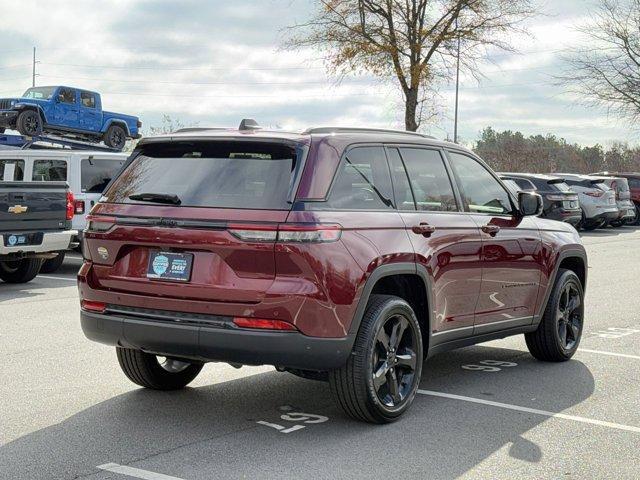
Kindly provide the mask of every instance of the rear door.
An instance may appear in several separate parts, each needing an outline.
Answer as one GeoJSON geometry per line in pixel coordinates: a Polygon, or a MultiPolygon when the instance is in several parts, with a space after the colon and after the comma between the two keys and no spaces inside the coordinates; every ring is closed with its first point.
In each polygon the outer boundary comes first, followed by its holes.
{"type": "Polygon", "coordinates": [[[79,116],[79,124],[82,129],[94,132],[100,131],[102,124],[102,113],[97,109],[96,98],[96,94],[92,92],[80,91],[79,116]]]}
{"type": "Polygon", "coordinates": [[[292,186],[303,150],[297,146],[280,143],[236,141],[197,141],[147,145],[125,168],[105,193],[104,202],[97,205],[95,211],[103,221],[99,226],[94,220],[85,235],[87,252],[93,261],[97,288],[170,298],[247,303],[258,303],[263,299],[275,276],[274,249],[277,224],[286,220],[289,211],[292,186]],[[182,279],[153,278],[163,274],[163,262],[174,257],[187,262],[189,271],[182,279]]]}
{"type": "Polygon", "coordinates": [[[480,290],[482,271],[480,257],[482,244],[478,227],[470,217],[463,213],[457,202],[450,176],[440,150],[420,147],[388,147],[388,154],[393,174],[397,202],[416,254],[416,261],[425,268],[433,280],[432,335],[443,341],[469,336],[473,333],[475,307],[480,290]]]}
{"type": "Polygon", "coordinates": [[[538,291],[544,266],[541,254],[541,241],[539,231],[535,221],[532,217],[522,217],[516,214],[514,205],[507,191],[500,183],[495,175],[476,159],[468,155],[449,150],[448,155],[460,188],[465,208],[480,229],[482,238],[482,282],[476,310],[474,333],[483,333],[530,324],[536,311],[538,291]]]}

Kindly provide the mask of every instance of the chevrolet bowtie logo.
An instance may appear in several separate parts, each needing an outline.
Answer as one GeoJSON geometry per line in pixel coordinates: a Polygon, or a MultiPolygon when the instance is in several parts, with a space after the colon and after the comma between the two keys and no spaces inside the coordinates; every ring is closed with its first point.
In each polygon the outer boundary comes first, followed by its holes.
{"type": "Polygon", "coordinates": [[[15,206],[9,207],[8,210],[9,213],[19,214],[24,213],[28,210],[28,206],[16,205],[15,206]]]}

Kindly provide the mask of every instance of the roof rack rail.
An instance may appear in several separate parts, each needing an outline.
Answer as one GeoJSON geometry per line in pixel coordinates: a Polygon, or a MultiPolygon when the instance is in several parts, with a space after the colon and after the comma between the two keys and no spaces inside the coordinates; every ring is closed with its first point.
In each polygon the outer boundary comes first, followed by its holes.
{"type": "Polygon", "coordinates": [[[60,149],[83,150],[90,150],[121,153],[121,151],[110,147],[55,137],[43,136],[33,136],[33,137],[18,135],[8,135],[4,134],[0,136],[0,146],[17,149],[60,149]]]}
{"type": "Polygon", "coordinates": [[[229,128],[223,127],[184,127],[171,132],[172,133],[187,133],[192,132],[213,131],[218,131],[229,130],[229,128]]]}
{"type": "Polygon", "coordinates": [[[302,132],[304,134],[313,134],[336,133],[382,133],[402,135],[415,136],[430,139],[436,139],[436,137],[416,132],[407,131],[390,129],[369,128],[351,127],[311,127],[302,132]]]}

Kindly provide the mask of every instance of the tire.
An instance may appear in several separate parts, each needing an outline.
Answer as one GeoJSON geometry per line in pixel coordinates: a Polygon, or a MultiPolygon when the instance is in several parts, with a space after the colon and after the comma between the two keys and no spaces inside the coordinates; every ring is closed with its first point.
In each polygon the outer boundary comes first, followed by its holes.
{"type": "Polygon", "coordinates": [[[640,225],[640,204],[636,204],[635,207],[636,215],[635,219],[628,223],[631,225],[640,225]]]}
{"type": "Polygon", "coordinates": [[[612,221],[608,224],[615,228],[619,228],[623,226],[624,222],[620,220],[614,220],[616,221],[612,221]]]}
{"type": "Polygon", "coordinates": [[[42,273],[53,273],[59,269],[62,265],[64,261],[65,257],[65,252],[60,252],[57,256],[51,259],[45,260],[42,264],[40,271],[42,273]]]}
{"type": "Polygon", "coordinates": [[[337,403],[348,415],[357,420],[373,423],[389,423],[398,419],[410,406],[414,400],[420,379],[423,359],[423,349],[421,329],[415,314],[409,304],[399,297],[383,295],[372,295],[361,323],[352,352],[345,366],[329,373],[330,388],[337,403]],[[375,371],[382,373],[378,386],[374,378],[375,371]],[[394,334],[404,325],[404,329],[395,342],[394,334]],[[391,386],[396,384],[395,397],[391,386]],[[389,368],[389,361],[395,366],[389,368]]]}
{"type": "Polygon", "coordinates": [[[582,225],[582,229],[586,231],[592,231],[597,229],[601,226],[601,222],[589,222],[585,221],[582,225]]]}
{"type": "Polygon", "coordinates": [[[127,137],[126,132],[122,126],[118,125],[111,125],[107,130],[104,136],[104,142],[106,146],[119,150],[122,150],[125,146],[127,137]]]}
{"type": "Polygon", "coordinates": [[[173,368],[164,368],[159,358],[155,355],[146,353],[139,350],[117,347],[116,350],[119,363],[122,370],[131,381],[143,387],[156,390],[176,390],[181,389],[194,380],[199,373],[204,368],[202,364],[189,363],[167,358],[165,362],[172,362],[173,368]],[[182,364],[175,367],[176,364],[182,364]]]}
{"type": "Polygon", "coordinates": [[[542,319],[536,331],[525,334],[526,344],[531,354],[538,360],[550,362],[560,362],[569,360],[575,353],[579,345],[584,325],[584,293],[582,285],[577,275],[572,270],[560,269],[542,319]],[[569,290],[575,292],[576,297],[565,294],[569,290]],[[579,303],[570,305],[572,298],[577,298],[579,303]],[[563,322],[564,326],[564,339],[562,338],[563,322]]]}
{"type": "Polygon", "coordinates": [[[9,262],[0,262],[0,278],[7,283],[26,283],[34,279],[39,272],[43,261],[40,259],[27,258],[21,260],[9,262]]]}
{"type": "Polygon", "coordinates": [[[16,123],[16,127],[20,134],[24,136],[36,136],[41,134],[43,130],[42,118],[40,117],[39,113],[33,110],[25,110],[18,115],[16,123]]]}

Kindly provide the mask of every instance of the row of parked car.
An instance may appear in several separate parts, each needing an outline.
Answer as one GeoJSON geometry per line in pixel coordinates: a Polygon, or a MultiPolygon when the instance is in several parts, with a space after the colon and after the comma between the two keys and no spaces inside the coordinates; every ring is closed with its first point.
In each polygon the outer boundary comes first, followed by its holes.
{"type": "Polygon", "coordinates": [[[640,224],[640,173],[627,173],[599,172],[589,175],[582,175],[566,173],[542,174],[518,173],[502,173],[501,177],[505,184],[516,193],[520,191],[532,191],[540,194],[544,201],[544,210],[541,216],[569,223],[580,229],[592,230],[609,226],[620,227],[626,224],[640,224]]]}

